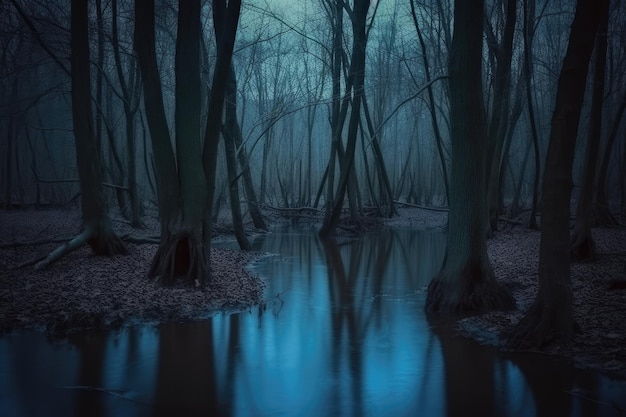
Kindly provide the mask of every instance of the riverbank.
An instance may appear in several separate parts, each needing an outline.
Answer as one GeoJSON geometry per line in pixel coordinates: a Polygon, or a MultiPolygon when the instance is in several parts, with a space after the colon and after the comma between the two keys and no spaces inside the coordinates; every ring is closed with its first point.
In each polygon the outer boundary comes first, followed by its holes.
{"type": "MultiPolygon", "coordinates": [[[[571,264],[570,273],[573,295],[573,317],[580,329],[569,344],[552,344],[531,352],[557,356],[572,360],[578,367],[594,369],[622,378],[626,378],[626,229],[593,229],[592,233],[597,245],[598,256],[596,262],[576,262],[571,264]]],[[[518,308],[510,312],[493,312],[463,319],[459,323],[460,334],[500,349],[504,352],[516,352],[505,348],[502,335],[516,324],[533,302],[537,293],[540,232],[522,227],[513,227],[496,233],[493,238],[488,240],[488,251],[497,278],[513,292],[518,308]]]]}
{"type": "MultiPolygon", "coordinates": [[[[133,322],[151,323],[197,319],[218,313],[241,310],[263,301],[264,282],[261,278],[251,273],[248,267],[260,254],[217,249],[211,249],[211,280],[204,291],[184,285],[166,288],[147,278],[148,270],[158,245],[149,243],[126,243],[129,254],[125,256],[105,257],[94,256],[87,244],[41,271],[29,266],[13,269],[32,259],[46,255],[62,243],[80,232],[80,211],[76,209],[0,211],[0,334],[17,329],[34,328],[45,330],[48,335],[58,337],[90,329],[117,328],[133,322]]],[[[113,227],[119,235],[132,235],[135,240],[149,240],[158,235],[158,223],[154,217],[146,216],[144,229],[134,230],[118,218],[113,219],[113,227]]]]}
{"type": "MultiPolygon", "coordinates": [[[[127,243],[129,255],[110,258],[93,256],[86,245],[41,271],[28,267],[11,269],[35,257],[45,255],[61,243],[80,232],[80,210],[74,209],[0,211],[0,333],[25,328],[39,328],[54,336],[62,336],[81,330],[119,327],[132,322],[142,323],[192,320],[222,312],[237,311],[263,302],[264,282],[247,268],[259,254],[212,249],[212,282],[205,291],[187,287],[164,288],[145,278],[157,245],[148,243],[127,243]]],[[[570,269],[574,296],[574,317],[581,330],[568,345],[552,345],[533,352],[558,356],[572,360],[580,367],[596,369],[626,379],[626,252],[626,229],[593,229],[599,256],[595,263],[574,263],[570,269]]],[[[501,230],[488,240],[488,250],[497,278],[512,291],[517,303],[517,309],[510,312],[496,312],[466,318],[458,322],[458,333],[506,352],[501,335],[516,323],[533,301],[537,290],[539,245],[540,233],[511,222],[501,223],[501,230]]],[[[439,228],[446,225],[447,212],[399,207],[399,216],[381,222],[390,227],[407,228],[439,228]]],[[[135,238],[149,240],[158,234],[158,223],[154,217],[145,216],[145,228],[136,231],[118,217],[114,217],[114,228],[121,235],[131,235],[135,238]]]]}

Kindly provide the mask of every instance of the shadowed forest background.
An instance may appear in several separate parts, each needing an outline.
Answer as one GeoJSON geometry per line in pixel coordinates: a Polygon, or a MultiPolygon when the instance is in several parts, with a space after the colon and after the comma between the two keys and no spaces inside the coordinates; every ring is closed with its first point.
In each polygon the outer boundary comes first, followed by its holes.
{"type": "Polygon", "coordinates": [[[93,415],[208,415],[379,415],[383,413],[403,415],[623,415],[626,366],[626,122],[626,4],[616,0],[9,0],[0,2],[0,353],[0,414],[93,415]]]}

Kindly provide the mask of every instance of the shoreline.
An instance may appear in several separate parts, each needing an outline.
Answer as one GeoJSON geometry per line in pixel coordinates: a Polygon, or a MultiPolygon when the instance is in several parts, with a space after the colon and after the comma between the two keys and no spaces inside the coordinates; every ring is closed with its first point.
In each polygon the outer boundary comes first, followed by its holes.
{"type": "MultiPolygon", "coordinates": [[[[217,314],[228,314],[248,309],[264,302],[265,280],[252,272],[250,266],[266,254],[211,248],[212,280],[205,291],[187,286],[163,287],[145,276],[158,245],[127,243],[130,255],[107,258],[94,256],[86,244],[43,270],[35,270],[31,267],[14,270],[8,269],[38,255],[45,254],[58,247],[57,240],[79,233],[80,211],[75,209],[0,211],[0,223],[4,229],[0,235],[0,337],[8,332],[35,328],[53,337],[63,337],[80,331],[114,329],[140,324],[198,320],[217,314]],[[11,246],[11,242],[19,242],[20,246],[11,246]],[[29,245],[23,242],[41,242],[29,245]],[[40,243],[52,240],[56,243],[40,243]]],[[[534,300],[538,283],[539,232],[507,223],[487,243],[489,256],[497,279],[512,291],[517,305],[514,311],[485,313],[460,319],[456,323],[458,334],[482,344],[494,347],[504,354],[526,352],[548,355],[572,361],[575,366],[595,370],[620,379],[626,378],[626,289],[611,287],[616,280],[626,281],[626,229],[592,229],[598,251],[598,261],[591,263],[572,263],[573,317],[581,329],[568,345],[552,345],[536,350],[511,350],[504,347],[502,334],[517,322],[534,300]]],[[[401,209],[399,217],[382,221],[386,228],[440,228],[444,226],[447,214],[414,209],[401,209]]],[[[146,217],[146,228],[134,231],[123,221],[112,217],[116,233],[153,234],[159,229],[155,218],[146,217]]],[[[214,242],[224,241],[224,235],[215,236],[214,242]]]]}

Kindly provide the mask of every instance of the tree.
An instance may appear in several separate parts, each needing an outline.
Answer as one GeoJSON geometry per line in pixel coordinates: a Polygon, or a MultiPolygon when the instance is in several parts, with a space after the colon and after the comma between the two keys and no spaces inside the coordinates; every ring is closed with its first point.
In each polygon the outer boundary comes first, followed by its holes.
{"type": "Polygon", "coordinates": [[[589,63],[596,33],[604,8],[608,7],[608,1],[578,0],[569,38],[569,43],[559,77],[556,101],[552,121],[542,189],[543,203],[539,263],[539,288],[535,301],[525,315],[512,330],[508,342],[512,346],[541,346],[555,340],[566,341],[573,336],[575,324],[572,315],[572,293],[569,271],[570,259],[569,226],[573,160],[578,127],[585,89],[589,63]]]}
{"type": "Polygon", "coordinates": [[[224,126],[222,130],[222,135],[224,139],[224,145],[228,176],[228,184],[233,225],[235,235],[241,249],[246,250],[250,250],[251,246],[244,232],[243,221],[239,196],[239,191],[237,170],[236,145],[236,141],[235,137],[241,137],[241,131],[237,119],[236,106],[237,108],[237,84],[235,71],[231,63],[229,78],[226,86],[225,109],[225,117],[224,126]]]}
{"type": "Polygon", "coordinates": [[[593,188],[601,136],[602,118],[602,112],[604,97],[605,76],[607,49],[607,39],[609,7],[603,9],[601,24],[596,35],[595,48],[590,125],[588,133],[582,182],[578,199],[576,214],[576,222],[572,237],[572,245],[571,249],[572,257],[577,260],[594,260],[596,255],[596,248],[591,229],[593,188]]]}
{"type": "MultiPolygon", "coordinates": [[[[355,0],[353,8],[348,10],[352,25],[353,41],[351,58],[346,89],[348,93],[352,90],[351,101],[351,110],[348,128],[346,148],[342,159],[339,141],[341,140],[341,130],[338,125],[333,127],[333,146],[339,157],[343,161],[336,193],[331,201],[327,201],[327,214],[323,225],[319,233],[322,237],[334,234],[343,208],[344,201],[350,180],[354,180],[354,159],[357,136],[361,114],[362,99],[364,95],[365,65],[367,38],[366,24],[370,0],[355,0]]],[[[355,210],[355,201],[351,200],[350,205],[354,216],[355,210]]],[[[334,164],[333,159],[331,155],[331,164],[334,164]]],[[[339,121],[344,119],[339,115],[339,121]]],[[[345,114],[343,108],[340,113],[345,114]]],[[[333,77],[333,86],[336,81],[333,77]]],[[[338,109],[333,109],[334,114],[338,109]]],[[[344,2],[344,7],[348,7],[344,2]]]]}
{"type": "Polygon", "coordinates": [[[91,84],[89,55],[88,8],[87,2],[80,0],[72,0],[71,7],[71,45],[70,66],[72,95],[72,116],[81,194],[81,206],[84,228],[81,234],[49,254],[46,258],[38,263],[36,267],[44,267],[87,242],[96,254],[108,256],[127,253],[125,246],[113,231],[102,193],[102,170],[94,132],[91,101],[91,84]]]}
{"type": "Polygon", "coordinates": [[[532,92],[533,65],[532,46],[535,29],[532,22],[535,18],[535,0],[528,0],[524,2],[524,19],[523,28],[524,50],[524,70],[526,86],[526,94],[528,110],[528,114],[534,151],[535,170],[534,177],[533,196],[531,212],[529,220],[529,228],[534,229],[539,229],[536,219],[536,214],[538,203],[538,198],[540,175],[540,162],[539,139],[537,130],[534,104],[532,92]]]}
{"type": "Polygon", "coordinates": [[[229,71],[241,2],[213,0],[213,16],[218,50],[212,84],[204,141],[202,146],[200,111],[200,45],[201,27],[200,20],[201,4],[199,0],[179,2],[175,65],[176,86],[175,91],[175,115],[176,155],[172,147],[164,111],[162,91],[156,59],[155,36],[154,0],[137,0],[135,4],[135,45],[141,69],[144,88],[144,101],[155,157],[161,233],[161,241],[150,270],[149,275],[160,279],[163,284],[171,284],[177,276],[184,275],[187,282],[205,286],[210,267],[211,214],[215,184],[215,166],[226,84],[229,71]]]}
{"type": "Polygon", "coordinates": [[[487,218],[486,195],[486,149],[487,127],[482,92],[482,28],[484,1],[471,2],[455,0],[453,34],[448,65],[452,153],[450,200],[446,256],[441,271],[430,283],[425,308],[428,313],[458,313],[512,308],[514,303],[513,297],[507,289],[497,282],[487,254],[486,243],[487,218]]]}
{"type": "Polygon", "coordinates": [[[497,220],[500,213],[499,195],[500,191],[500,175],[505,137],[510,125],[509,113],[511,90],[511,65],[513,53],[513,40],[515,31],[517,8],[517,0],[506,0],[505,5],[506,18],[503,31],[502,42],[498,43],[493,29],[490,24],[485,25],[489,48],[496,59],[496,66],[494,78],[493,97],[488,127],[487,164],[487,176],[486,180],[489,216],[489,228],[493,231],[497,230],[497,220]]]}

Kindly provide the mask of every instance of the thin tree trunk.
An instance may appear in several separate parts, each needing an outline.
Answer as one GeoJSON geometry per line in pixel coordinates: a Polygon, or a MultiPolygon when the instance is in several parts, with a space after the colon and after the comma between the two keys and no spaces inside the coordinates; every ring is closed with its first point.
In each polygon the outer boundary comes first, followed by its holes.
{"type": "Polygon", "coordinates": [[[559,77],[555,107],[553,115],[543,183],[543,198],[542,225],[539,260],[539,289],[534,303],[514,328],[508,342],[512,346],[542,346],[553,341],[566,341],[573,337],[575,325],[572,314],[572,293],[570,277],[570,254],[569,231],[570,205],[572,182],[572,170],[576,138],[585,90],[589,63],[595,36],[604,8],[608,7],[608,0],[578,0],[569,38],[569,44],[559,77]]]}
{"type": "Polygon", "coordinates": [[[96,254],[103,255],[126,254],[126,249],[122,242],[114,233],[107,213],[102,191],[102,171],[93,126],[91,99],[91,90],[89,52],[88,21],[88,4],[81,0],[73,0],[71,6],[71,64],[72,112],[77,161],[81,192],[81,205],[85,230],[88,235],[87,241],[96,254]]]}
{"type": "MultiPolygon", "coordinates": [[[[240,169],[242,170],[241,176],[243,179],[243,185],[249,212],[254,224],[255,228],[262,230],[267,230],[267,226],[260,209],[260,206],[255,192],[249,164],[249,159],[244,146],[240,126],[236,117],[236,112],[234,113],[233,138],[240,169]]],[[[236,111],[237,104],[237,80],[233,65],[231,64],[229,76],[229,82],[233,82],[234,94],[228,98],[228,102],[231,102],[236,111]]]]}
{"type": "Polygon", "coordinates": [[[225,93],[225,118],[223,132],[224,144],[228,176],[230,202],[234,231],[237,240],[242,250],[250,250],[251,246],[245,234],[240,203],[238,182],[235,137],[241,135],[237,119],[237,114],[236,110],[237,102],[236,98],[237,94],[236,80],[233,66],[231,65],[225,93]]]}
{"type": "Polygon", "coordinates": [[[529,25],[535,20],[535,0],[528,0],[524,5],[524,22],[523,27],[524,49],[525,56],[524,59],[524,71],[526,75],[526,83],[527,103],[533,143],[534,151],[535,173],[534,177],[533,196],[531,212],[529,220],[529,229],[539,229],[536,219],[536,215],[538,203],[538,198],[541,166],[540,161],[539,141],[534,110],[532,91],[532,75],[533,71],[532,50],[532,45],[534,30],[529,25]]]}
{"type": "MultiPolygon", "coordinates": [[[[500,170],[502,162],[502,152],[505,138],[509,123],[509,113],[511,89],[511,66],[513,51],[513,43],[516,21],[516,0],[506,0],[506,16],[502,42],[494,45],[495,41],[487,42],[492,48],[497,61],[496,66],[491,116],[488,127],[487,173],[486,184],[488,191],[487,195],[488,203],[489,228],[493,231],[497,230],[497,220],[499,216],[499,210],[500,170]]],[[[494,38],[491,29],[487,29],[488,39],[494,38]]]]}
{"type": "Polygon", "coordinates": [[[594,212],[597,224],[600,226],[608,227],[615,226],[619,224],[615,218],[610,212],[606,189],[606,185],[609,165],[613,153],[613,149],[619,129],[620,123],[626,109],[626,92],[624,92],[621,103],[615,115],[608,138],[598,173],[596,185],[596,204],[594,208],[594,212]]]}
{"type": "MultiPolygon", "coordinates": [[[[361,103],[364,92],[365,68],[365,53],[367,41],[366,24],[367,13],[370,5],[369,0],[355,0],[352,16],[353,38],[353,47],[350,68],[350,75],[353,92],[352,96],[350,117],[345,155],[338,186],[335,196],[331,213],[327,218],[319,233],[323,238],[334,234],[339,221],[348,185],[354,171],[354,159],[361,108],[361,103]]],[[[353,213],[353,220],[357,220],[354,216],[354,202],[350,200],[353,213]]]]}
{"type": "Polygon", "coordinates": [[[228,80],[241,6],[241,0],[213,0],[213,17],[217,49],[217,55],[211,87],[211,96],[209,101],[208,114],[205,130],[204,145],[202,152],[204,172],[208,189],[207,202],[206,206],[209,211],[204,223],[204,234],[206,251],[210,248],[211,211],[213,207],[216,178],[216,162],[220,128],[222,120],[223,106],[225,95],[226,84],[228,80]]]}
{"type": "MultiPolygon", "coordinates": [[[[118,31],[118,23],[117,0],[112,0],[112,41],[116,70],[121,89],[123,100],[123,106],[125,118],[127,171],[126,176],[128,179],[128,190],[130,205],[130,217],[132,226],[138,228],[142,226],[136,176],[135,116],[138,106],[134,103],[135,99],[133,89],[133,78],[131,78],[131,84],[129,87],[123,70],[119,48],[118,31]]],[[[133,64],[129,72],[130,77],[135,77],[133,64]]]]}
{"type": "Polygon", "coordinates": [[[443,149],[443,138],[442,138],[437,117],[434,95],[431,83],[430,66],[423,36],[418,21],[413,0],[411,0],[410,3],[411,9],[411,13],[421,47],[423,64],[428,88],[429,110],[430,108],[431,121],[435,138],[444,181],[444,183],[446,194],[446,199],[449,203],[450,197],[450,190],[448,172],[447,166],[443,149]]]}

